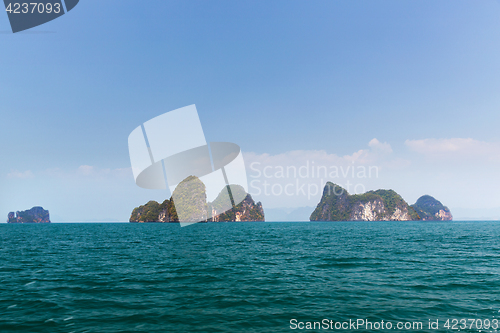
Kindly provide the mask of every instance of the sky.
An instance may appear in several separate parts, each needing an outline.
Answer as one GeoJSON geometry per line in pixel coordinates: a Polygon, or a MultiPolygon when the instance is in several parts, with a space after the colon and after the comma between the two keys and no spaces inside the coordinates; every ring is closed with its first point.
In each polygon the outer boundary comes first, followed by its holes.
{"type": "Polygon", "coordinates": [[[145,121],[171,110],[196,103],[207,141],[236,142],[243,150],[251,194],[267,208],[313,206],[319,202],[323,182],[330,181],[346,186],[349,180],[353,185],[350,194],[380,188],[392,188],[411,204],[424,194],[432,195],[449,207],[456,218],[500,218],[499,171],[500,163],[500,2],[492,0],[409,1],[287,1],[150,1],[144,4],[125,0],[82,0],[72,11],[55,20],[21,33],[12,34],[6,14],[0,14],[0,114],[3,118],[0,133],[0,215],[38,205],[50,210],[52,221],[127,221],[133,208],[150,200],[162,201],[170,194],[160,190],[145,190],[135,185],[130,166],[127,139],[131,131],[145,121]],[[340,175],[280,177],[279,168],[313,165],[339,170],[340,175]],[[363,178],[351,172],[372,167],[379,171],[363,178]],[[277,194],[288,184],[295,189],[295,195],[277,194]],[[264,183],[275,184],[275,194],[265,195],[264,183]],[[297,190],[304,184],[310,188],[309,192],[297,190]]]}

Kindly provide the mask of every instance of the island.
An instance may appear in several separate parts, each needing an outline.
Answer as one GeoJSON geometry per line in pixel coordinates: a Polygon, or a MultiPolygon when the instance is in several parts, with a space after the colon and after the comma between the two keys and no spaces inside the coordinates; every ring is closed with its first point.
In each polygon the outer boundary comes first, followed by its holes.
{"type": "Polygon", "coordinates": [[[412,205],[415,210],[423,221],[452,221],[453,217],[449,209],[445,206],[439,201],[433,197],[429,195],[424,195],[419,198],[416,203],[412,205]]]}
{"type": "Polygon", "coordinates": [[[232,185],[224,187],[213,202],[207,202],[206,197],[206,187],[200,179],[194,176],[189,176],[177,185],[170,199],[167,199],[161,204],[155,201],[150,201],[144,205],[134,208],[130,217],[129,222],[138,223],[150,222],[165,223],[178,223],[179,221],[202,222],[232,222],[255,221],[265,221],[263,208],[261,202],[255,203],[250,194],[246,193],[242,186],[236,185],[232,185]],[[236,198],[239,203],[234,204],[236,198]]]}
{"type": "Polygon", "coordinates": [[[369,191],[363,194],[350,195],[347,191],[339,185],[327,182],[323,191],[322,197],[316,208],[312,213],[310,217],[310,221],[420,221],[449,221],[453,219],[450,210],[444,206],[439,201],[428,195],[425,195],[418,199],[416,203],[410,206],[401,196],[393,190],[383,190],[369,191]]]}
{"type": "Polygon", "coordinates": [[[29,210],[13,212],[8,212],[8,218],[7,222],[10,223],[50,223],[49,211],[42,208],[43,207],[36,206],[29,210]]]}

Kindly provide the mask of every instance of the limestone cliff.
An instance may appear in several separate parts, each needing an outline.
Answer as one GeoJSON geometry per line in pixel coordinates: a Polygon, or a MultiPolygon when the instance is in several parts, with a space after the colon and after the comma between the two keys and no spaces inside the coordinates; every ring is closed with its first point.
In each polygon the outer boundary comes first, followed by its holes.
{"type": "Polygon", "coordinates": [[[424,221],[452,221],[453,217],[449,209],[445,206],[439,201],[429,195],[424,195],[418,199],[416,203],[412,206],[416,211],[422,219],[424,221]]]}
{"type": "Polygon", "coordinates": [[[338,185],[328,182],[325,186],[321,200],[311,215],[310,220],[313,221],[399,221],[420,220],[419,216],[413,208],[409,206],[403,198],[393,190],[382,190],[372,191],[359,195],[351,195],[344,189],[338,185]]]}
{"type": "Polygon", "coordinates": [[[10,223],[50,223],[49,211],[45,210],[41,207],[34,207],[29,210],[13,212],[8,213],[8,218],[7,222],[10,223]]]}
{"type": "Polygon", "coordinates": [[[228,192],[222,191],[213,203],[209,203],[209,208],[212,212],[212,218],[208,221],[215,222],[233,222],[256,221],[265,221],[264,212],[261,202],[255,203],[250,194],[246,193],[242,187],[238,185],[233,185],[225,187],[228,192]],[[224,193],[229,193],[231,203],[240,202],[232,208],[224,212],[218,213],[221,211],[220,207],[223,206],[220,200],[224,197],[224,193]]]}

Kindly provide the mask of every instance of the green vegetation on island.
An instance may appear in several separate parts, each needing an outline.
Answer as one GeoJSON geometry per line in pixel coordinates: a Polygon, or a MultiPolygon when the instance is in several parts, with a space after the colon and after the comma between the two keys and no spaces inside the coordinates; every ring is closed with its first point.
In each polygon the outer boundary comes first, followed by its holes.
{"type": "Polygon", "coordinates": [[[155,201],[150,201],[146,204],[133,209],[129,222],[158,222],[162,223],[169,222],[219,222],[242,221],[264,221],[264,212],[261,202],[255,203],[250,194],[247,194],[243,187],[236,185],[232,185],[224,187],[215,200],[207,203],[205,186],[201,180],[194,176],[189,176],[177,185],[170,199],[165,200],[161,205],[155,201]],[[237,205],[233,204],[239,202],[237,205]]]}
{"type": "Polygon", "coordinates": [[[173,192],[170,202],[175,204],[175,208],[178,220],[182,222],[195,222],[206,221],[207,217],[206,188],[202,181],[198,178],[194,176],[189,176],[180,183],[177,186],[173,192]]]}

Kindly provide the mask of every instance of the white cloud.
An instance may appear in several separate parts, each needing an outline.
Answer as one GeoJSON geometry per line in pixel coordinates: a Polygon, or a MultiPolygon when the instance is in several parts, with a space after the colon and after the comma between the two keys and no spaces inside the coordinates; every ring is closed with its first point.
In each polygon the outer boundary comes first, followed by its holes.
{"type": "Polygon", "coordinates": [[[101,168],[94,166],[86,165],[82,165],[77,168],[72,170],[66,170],[59,168],[55,168],[47,169],[41,173],[46,176],[56,178],[63,178],[67,179],[74,178],[96,179],[111,178],[125,178],[130,177],[132,180],[133,178],[132,172],[130,167],[126,168],[117,168],[113,169],[109,168],[101,168]]]}
{"type": "Polygon", "coordinates": [[[77,175],[96,177],[101,178],[106,177],[104,178],[127,177],[132,177],[132,171],[130,167],[126,168],[117,168],[113,169],[109,168],[100,168],[93,166],[85,165],[81,165],[76,172],[77,175]]]}
{"type": "MultiPolygon", "coordinates": [[[[385,165],[393,162],[387,160],[387,156],[393,152],[391,145],[386,142],[382,143],[375,138],[368,143],[369,149],[361,149],[349,155],[340,156],[336,154],[330,154],[323,150],[301,150],[291,151],[275,155],[265,154],[257,154],[252,152],[244,153],[245,162],[249,167],[252,163],[257,162],[264,166],[281,166],[286,168],[288,166],[300,166],[308,164],[319,166],[324,166],[328,167],[333,166],[368,165],[385,165]]],[[[398,160],[396,165],[401,166],[402,162],[398,160]]]]}
{"type": "Polygon", "coordinates": [[[465,159],[474,158],[479,158],[482,160],[500,160],[500,143],[479,141],[471,138],[462,138],[440,139],[429,138],[431,139],[411,140],[406,140],[405,145],[413,151],[430,157],[457,157],[465,159]]]}
{"type": "Polygon", "coordinates": [[[77,170],[77,174],[84,175],[84,176],[88,176],[94,173],[94,171],[95,171],[93,166],[85,165],[81,165],[77,170]]]}
{"type": "Polygon", "coordinates": [[[21,172],[17,170],[12,170],[11,172],[7,174],[7,177],[13,179],[13,178],[22,179],[34,178],[34,174],[29,170],[22,172],[21,172]]]}
{"type": "Polygon", "coordinates": [[[391,146],[387,143],[372,139],[365,149],[361,149],[348,155],[341,156],[321,150],[301,150],[291,151],[275,155],[265,154],[247,153],[243,154],[247,169],[250,193],[258,200],[262,200],[268,207],[316,205],[326,182],[331,181],[344,187],[351,193],[362,193],[369,189],[375,188],[383,168],[392,169],[406,168],[409,163],[401,159],[394,159],[391,146]]]}
{"type": "Polygon", "coordinates": [[[375,138],[371,140],[368,145],[375,151],[381,152],[382,153],[386,153],[388,154],[393,152],[391,145],[386,142],[382,143],[378,140],[375,138]]]}

